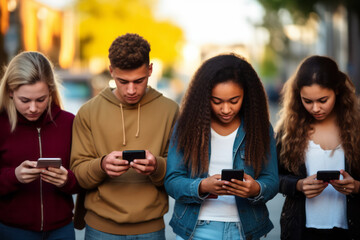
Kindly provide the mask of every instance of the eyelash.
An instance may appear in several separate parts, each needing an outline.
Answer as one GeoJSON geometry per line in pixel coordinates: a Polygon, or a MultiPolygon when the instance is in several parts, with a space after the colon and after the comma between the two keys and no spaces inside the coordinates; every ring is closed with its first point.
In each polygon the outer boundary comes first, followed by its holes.
{"type": "MultiPolygon", "coordinates": [[[[311,101],[303,101],[307,104],[311,104],[313,102],[311,101]]],[[[322,101],[318,101],[321,103],[326,103],[327,100],[320,100],[322,101]]]]}
{"type": "MultiPolygon", "coordinates": [[[[45,101],[45,99],[39,99],[35,101],[39,102],[40,102],[40,103],[45,101]]],[[[30,100],[21,100],[22,103],[26,103],[30,102],[30,100]]]]}
{"type": "MultiPolygon", "coordinates": [[[[223,101],[217,102],[213,100],[213,103],[216,105],[218,105],[224,102],[221,102],[223,101]]],[[[239,101],[231,102],[233,101],[229,101],[230,104],[237,104],[238,102],[239,101]]]]}

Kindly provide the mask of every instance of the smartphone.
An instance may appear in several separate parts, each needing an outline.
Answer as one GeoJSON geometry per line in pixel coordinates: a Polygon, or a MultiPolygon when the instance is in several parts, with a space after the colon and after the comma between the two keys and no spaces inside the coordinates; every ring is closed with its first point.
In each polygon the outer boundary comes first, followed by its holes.
{"type": "Polygon", "coordinates": [[[340,176],[340,171],[336,170],[322,170],[317,172],[317,179],[319,180],[323,180],[325,182],[330,182],[330,180],[338,180],[340,176]]]}
{"type": "Polygon", "coordinates": [[[61,158],[38,158],[37,163],[37,168],[46,168],[51,167],[60,168],[62,164],[62,162],[61,158]]]}
{"type": "Polygon", "coordinates": [[[129,163],[135,159],[145,159],[146,157],[146,155],[145,150],[125,150],[122,155],[122,159],[129,161],[129,163]]]}
{"type": "Polygon", "coordinates": [[[231,181],[231,179],[235,179],[240,180],[242,181],[244,176],[244,170],[242,169],[223,169],[222,172],[221,176],[221,180],[231,181]]]}

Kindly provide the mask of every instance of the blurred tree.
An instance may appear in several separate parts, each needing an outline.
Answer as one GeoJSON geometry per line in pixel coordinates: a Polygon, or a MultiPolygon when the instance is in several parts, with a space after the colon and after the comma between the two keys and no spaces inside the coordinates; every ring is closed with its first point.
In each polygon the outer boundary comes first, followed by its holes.
{"type": "Polygon", "coordinates": [[[153,10],[157,3],[157,0],[77,0],[77,12],[79,13],[80,29],[80,56],[82,60],[88,60],[94,57],[103,58],[107,58],[109,48],[111,43],[116,37],[126,33],[136,33],[142,36],[150,42],[151,48],[151,58],[156,58],[161,60],[165,67],[173,64],[180,54],[183,37],[183,33],[181,29],[168,21],[162,21],[158,20],[154,17],[153,10]]]}

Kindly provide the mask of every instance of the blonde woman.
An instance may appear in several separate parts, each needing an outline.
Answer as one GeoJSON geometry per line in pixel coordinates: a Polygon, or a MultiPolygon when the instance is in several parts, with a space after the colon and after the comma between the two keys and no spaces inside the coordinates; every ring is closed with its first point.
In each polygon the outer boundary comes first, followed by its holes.
{"type": "Polygon", "coordinates": [[[72,217],[73,203],[72,194],[77,192],[79,188],[73,173],[68,169],[69,165],[72,130],[73,115],[60,109],[60,98],[57,82],[54,75],[52,64],[44,55],[38,52],[22,52],[13,58],[7,67],[0,83],[0,207],[0,239],[75,239],[72,217]],[[62,164],[60,168],[51,167],[37,168],[37,159],[41,157],[62,158],[62,164]]]}

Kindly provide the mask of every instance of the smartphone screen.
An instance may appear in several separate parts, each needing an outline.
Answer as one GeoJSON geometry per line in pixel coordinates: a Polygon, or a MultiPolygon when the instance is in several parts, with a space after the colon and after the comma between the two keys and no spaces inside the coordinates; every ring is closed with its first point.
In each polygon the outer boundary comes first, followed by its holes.
{"type": "Polygon", "coordinates": [[[135,159],[145,159],[146,157],[146,155],[145,150],[125,150],[124,152],[123,150],[122,157],[123,159],[128,161],[130,162],[134,160],[135,159]]]}
{"type": "Polygon", "coordinates": [[[222,180],[231,181],[231,179],[243,180],[244,172],[244,170],[242,169],[223,169],[222,171],[221,178],[222,180]]]}
{"type": "Polygon", "coordinates": [[[338,180],[340,176],[340,171],[336,170],[322,170],[317,172],[317,179],[319,180],[323,180],[325,182],[330,182],[330,180],[338,180]]]}

